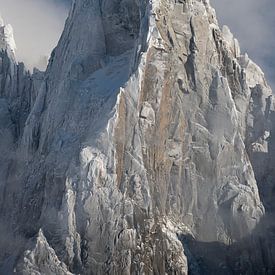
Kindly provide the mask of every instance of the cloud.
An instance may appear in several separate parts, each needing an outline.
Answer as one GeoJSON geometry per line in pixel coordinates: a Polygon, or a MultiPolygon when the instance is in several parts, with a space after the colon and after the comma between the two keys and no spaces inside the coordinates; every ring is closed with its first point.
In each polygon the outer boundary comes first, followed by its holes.
{"type": "Polygon", "coordinates": [[[0,13],[6,24],[11,24],[14,31],[14,35],[17,47],[16,56],[18,61],[23,61],[29,69],[37,65],[40,69],[45,69],[45,61],[57,43],[63,29],[65,20],[67,16],[69,7],[69,2],[65,0],[0,0],[0,13]]]}
{"type": "MultiPolygon", "coordinates": [[[[57,43],[64,26],[70,4],[70,0],[0,0],[0,13],[6,23],[10,23],[13,27],[17,48],[16,54],[19,61],[22,61],[30,68],[37,66],[44,70],[45,61],[57,43]]],[[[216,10],[220,22],[229,26],[239,41],[243,52],[248,52],[249,56],[261,66],[271,84],[275,89],[275,55],[273,51],[275,47],[275,37],[274,33],[275,19],[273,12],[275,5],[275,0],[211,0],[212,4],[216,10]]]]}
{"type": "Polygon", "coordinates": [[[220,23],[228,25],[240,43],[243,52],[247,52],[250,57],[263,69],[270,84],[275,88],[275,55],[274,51],[275,45],[275,36],[274,32],[275,20],[274,14],[275,4],[275,0],[211,0],[212,5],[216,10],[220,23]]]}

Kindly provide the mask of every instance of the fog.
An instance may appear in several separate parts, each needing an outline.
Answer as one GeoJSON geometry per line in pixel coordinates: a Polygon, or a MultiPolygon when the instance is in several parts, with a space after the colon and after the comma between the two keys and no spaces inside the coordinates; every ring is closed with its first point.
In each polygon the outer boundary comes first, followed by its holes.
{"type": "Polygon", "coordinates": [[[14,31],[14,36],[17,48],[16,51],[16,56],[18,61],[23,61],[28,69],[32,69],[34,66],[40,69],[45,69],[49,55],[53,49],[57,44],[59,38],[62,32],[69,8],[69,4],[67,0],[0,0],[0,12],[1,16],[4,20],[5,24],[11,24],[14,31]]]}
{"type": "Polygon", "coordinates": [[[216,10],[217,15],[221,24],[225,24],[228,25],[240,43],[242,52],[247,52],[250,57],[262,68],[269,82],[275,90],[275,55],[274,51],[275,45],[275,18],[274,14],[275,4],[275,0],[211,0],[212,5],[216,10]]]}
{"type": "MultiPolygon", "coordinates": [[[[13,27],[17,48],[16,52],[17,60],[24,62],[29,69],[35,66],[44,69],[48,57],[53,49],[56,45],[61,34],[68,12],[70,0],[0,0],[0,13],[6,24],[10,23],[13,27]]],[[[238,39],[243,52],[248,52],[249,56],[261,66],[271,84],[275,89],[275,55],[273,51],[275,47],[275,37],[274,33],[275,19],[273,12],[275,5],[275,0],[211,0],[212,5],[216,8],[218,17],[221,24],[227,24],[238,39]]]]}

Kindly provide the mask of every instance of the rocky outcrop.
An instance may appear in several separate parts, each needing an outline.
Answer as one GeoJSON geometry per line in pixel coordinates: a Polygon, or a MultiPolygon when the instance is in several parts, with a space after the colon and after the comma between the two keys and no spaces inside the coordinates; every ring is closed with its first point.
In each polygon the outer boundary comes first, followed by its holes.
{"type": "Polygon", "coordinates": [[[39,230],[38,235],[35,240],[31,240],[28,245],[29,245],[29,250],[26,250],[19,261],[16,269],[15,267],[14,272],[20,271],[18,272],[26,275],[33,274],[43,274],[56,275],[54,274],[67,275],[72,274],[67,269],[65,265],[59,261],[54,251],[49,245],[43,234],[42,230],[39,230]]]}
{"type": "MultiPolygon", "coordinates": [[[[31,76],[4,51],[9,65],[3,70],[4,84],[9,79],[9,85],[2,85],[1,93],[4,103],[0,115],[6,123],[0,125],[15,138],[9,145],[13,150],[7,166],[3,161],[0,204],[0,216],[4,234],[19,240],[14,244],[1,244],[0,260],[2,269],[9,273],[15,267],[17,272],[25,274],[186,274],[206,274],[203,263],[210,274],[220,269],[222,264],[229,274],[244,270],[249,262],[237,263],[235,254],[245,259],[241,247],[250,248],[247,239],[256,232],[265,212],[258,189],[261,172],[257,152],[268,153],[273,105],[270,91],[262,72],[246,55],[242,55],[237,41],[226,26],[220,30],[213,10],[208,1],[179,1],[157,0],[152,1],[118,0],[91,1],[73,1],[72,8],[59,44],[53,52],[45,74],[37,72],[31,76]],[[215,262],[210,259],[212,247],[222,256],[215,262]],[[15,99],[12,87],[18,87],[19,95],[15,99]],[[198,258],[204,249],[211,252],[198,258]],[[231,268],[239,263],[238,269],[231,268]]],[[[258,269],[272,267],[272,263],[259,261],[258,269]]],[[[249,250],[251,259],[262,258],[249,250]]]]}

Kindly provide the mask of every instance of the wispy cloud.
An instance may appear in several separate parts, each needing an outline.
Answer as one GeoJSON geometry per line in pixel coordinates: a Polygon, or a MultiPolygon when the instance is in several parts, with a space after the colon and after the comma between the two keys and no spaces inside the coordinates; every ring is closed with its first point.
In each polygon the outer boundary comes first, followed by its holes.
{"type": "Polygon", "coordinates": [[[45,65],[45,60],[55,46],[61,34],[68,11],[68,0],[0,0],[0,13],[3,18],[5,23],[9,23],[13,26],[15,39],[17,46],[16,56],[19,61],[23,61],[29,69],[34,66],[38,66],[42,70],[45,65]]]}
{"type": "MultiPolygon", "coordinates": [[[[0,0],[0,13],[6,23],[10,23],[13,27],[17,46],[17,60],[24,61],[28,68],[35,66],[43,67],[40,61],[50,54],[51,50],[55,47],[63,28],[68,11],[70,0],[0,0]]],[[[212,4],[215,8],[220,22],[229,26],[239,41],[243,52],[248,52],[249,56],[261,66],[271,84],[275,89],[275,56],[274,52],[275,44],[275,19],[273,11],[275,7],[275,0],[211,0],[212,4]]]]}
{"type": "Polygon", "coordinates": [[[232,31],[239,41],[243,52],[247,52],[252,59],[258,64],[259,64],[265,73],[267,78],[275,90],[275,54],[274,50],[275,46],[275,19],[274,14],[275,4],[275,0],[211,0],[212,5],[215,9],[220,22],[229,26],[232,31]]]}

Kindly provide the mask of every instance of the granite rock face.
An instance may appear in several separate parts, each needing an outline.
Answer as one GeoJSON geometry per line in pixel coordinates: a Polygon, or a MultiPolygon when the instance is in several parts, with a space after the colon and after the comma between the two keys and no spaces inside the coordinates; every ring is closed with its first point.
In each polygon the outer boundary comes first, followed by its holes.
{"type": "Polygon", "coordinates": [[[274,247],[262,245],[261,252],[256,252],[259,238],[264,230],[260,229],[262,221],[272,213],[272,196],[268,190],[272,189],[273,179],[271,166],[273,111],[272,93],[260,68],[241,52],[237,41],[227,27],[219,28],[214,11],[207,0],[154,0],[150,2],[145,0],[82,0],[74,1],[61,38],[53,52],[46,73],[36,71],[31,75],[25,71],[24,65],[15,63],[13,41],[6,38],[5,31],[1,31],[1,78],[0,123],[1,160],[0,231],[5,238],[0,238],[0,273],[39,274],[214,274],[237,274],[247,269],[252,258],[257,263],[250,272],[272,272],[274,247]],[[270,176],[267,188],[266,183],[267,172],[270,176]],[[268,259],[263,261],[266,252],[268,259]]]}

